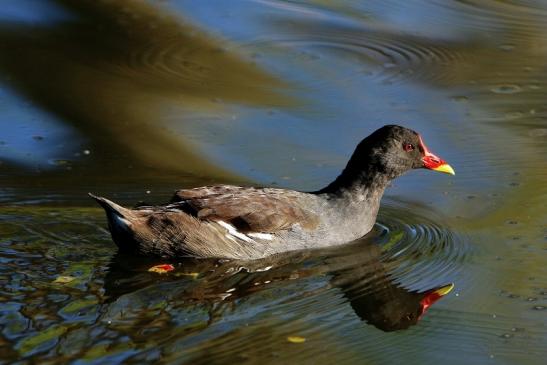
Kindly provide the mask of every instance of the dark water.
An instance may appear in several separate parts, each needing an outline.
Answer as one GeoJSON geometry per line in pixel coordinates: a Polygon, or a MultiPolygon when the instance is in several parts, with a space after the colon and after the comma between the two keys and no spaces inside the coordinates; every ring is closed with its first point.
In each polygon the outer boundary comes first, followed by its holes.
{"type": "Polygon", "coordinates": [[[541,364],[547,357],[547,3],[539,1],[337,1],[109,1],[27,0],[2,4],[0,16],[0,363],[326,363],[360,363],[541,364]],[[358,242],[334,249],[292,253],[254,262],[174,261],[175,270],[165,275],[147,271],[160,262],[119,256],[106,230],[104,215],[86,196],[88,190],[126,203],[165,201],[174,189],[213,183],[247,183],[312,190],[326,185],[340,171],[358,141],[379,126],[395,122],[418,130],[433,151],[449,161],[458,173],[454,177],[417,170],[397,180],[386,194],[375,230],[358,242]],[[456,287],[421,316],[416,309],[426,293],[452,282],[456,287]]]}

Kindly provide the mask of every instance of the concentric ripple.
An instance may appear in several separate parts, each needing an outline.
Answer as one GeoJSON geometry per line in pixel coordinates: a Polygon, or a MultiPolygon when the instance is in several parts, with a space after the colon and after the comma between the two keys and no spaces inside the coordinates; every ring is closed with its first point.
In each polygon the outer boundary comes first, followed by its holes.
{"type": "Polygon", "coordinates": [[[381,212],[378,225],[381,229],[379,239],[383,249],[382,259],[389,267],[392,275],[396,280],[404,283],[407,287],[420,287],[439,284],[453,281],[455,276],[469,260],[473,252],[472,248],[465,236],[455,232],[426,216],[417,215],[402,208],[397,209],[389,207],[381,212]]]}
{"type": "Polygon", "coordinates": [[[163,33],[155,38],[153,42],[143,39],[133,46],[115,57],[109,66],[114,68],[115,72],[130,78],[154,90],[156,94],[182,94],[194,97],[202,97],[211,99],[236,100],[248,103],[261,103],[288,105],[294,103],[272,89],[286,86],[277,76],[271,74],[253,63],[250,56],[228,52],[226,43],[217,43],[204,35],[196,32],[180,30],[165,29],[163,33]],[[245,93],[242,89],[252,89],[253,93],[245,93]],[[238,85],[237,92],[233,90],[233,85],[238,85]]]}
{"type": "Polygon", "coordinates": [[[167,38],[157,43],[144,45],[137,51],[132,52],[128,57],[127,62],[127,66],[132,69],[140,70],[144,69],[151,70],[158,75],[162,75],[173,80],[180,80],[190,83],[199,83],[206,79],[211,71],[211,67],[199,63],[195,61],[196,51],[189,53],[186,49],[181,49],[180,40],[167,38]]]}
{"type": "Polygon", "coordinates": [[[287,35],[256,40],[245,47],[267,47],[273,45],[287,47],[305,51],[333,53],[344,53],[345,58],[354,58],[368,66],[373,78],[386,83],[400,83],[410,80],[449,82],[450,78],[458,76],[445,72],[437,72],[439,69],[469,62],[473,54],[461,52],[461,48],[451,47],[445,43],[438,43],[432,40],[415,36],[384,33],[372,29],[339,25],[301,22],[290,27],[287,35]]]}

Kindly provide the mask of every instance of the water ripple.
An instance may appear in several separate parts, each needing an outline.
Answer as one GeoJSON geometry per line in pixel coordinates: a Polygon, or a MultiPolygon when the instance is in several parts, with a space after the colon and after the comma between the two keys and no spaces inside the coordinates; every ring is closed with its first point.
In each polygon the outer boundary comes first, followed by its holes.
{"type": "Polygon", "coordinates": [[[458,76],[443,72],[435,72],[435,68],[449,67],[457,63],[469,62],[472,57],[470,54],[465,54],[445,43],[441,45],[412,36],[395,34],[388,35],[353,27],[324,27],[319,24],[304,24],[296,26],[292,26],[290,35],[277,38],[257,39],[247,44],[246,47],[261,47],[273,45],[303,50],[324,51],[332,53],[344,53],[346,57],[353,57],[370,66],[369,72],[371,77],[385,83],[400,83],[410,80],[441,81],[448,82],[449,78],[458,76]]]}
{"type": "Polygon", "coordinates": [[[470,259],[474,251],[466,236],[453,231],[428,217],[414,214],[404,208],[400,209],[389,208],[384,210],[379,219],[383,231],[382,236],[383,253],[382,260],[388,262],[393,277],[404,282],[408,287],[424,286],[424,282],[430,285],[433,283],[438,284],[448,281],[455,276],[470,259]]]}

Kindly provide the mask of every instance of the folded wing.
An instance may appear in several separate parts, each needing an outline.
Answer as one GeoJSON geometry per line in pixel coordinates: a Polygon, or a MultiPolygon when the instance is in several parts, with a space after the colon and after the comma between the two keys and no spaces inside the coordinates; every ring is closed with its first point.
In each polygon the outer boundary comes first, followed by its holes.
{"type": "Polygon", "coordinates": [[[185,189],[177,191],[171,201],[170,209],[179,209],[202,220],[215,221],[222,221],[230,224],[242,233],[251,233],[255,232],[270,233],[288,229],[297,223],[304,229],[314,229],[318,223],[317,215],[302,207],[302,193],[280,189],[268,188],[239,187],[226,185],[208,186],[192,189],[185,189]]]}

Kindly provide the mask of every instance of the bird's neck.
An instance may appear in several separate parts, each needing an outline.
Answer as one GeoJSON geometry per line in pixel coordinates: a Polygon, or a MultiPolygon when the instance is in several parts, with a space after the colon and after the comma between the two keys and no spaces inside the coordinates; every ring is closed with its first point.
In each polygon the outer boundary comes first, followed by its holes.
{"type": "Polygon", "coordinates": [[[336,226],[337,237],[347,242],[363,236],[371,230],[375,222],[379,209],[382,196],[391,179],[388,176],[377,171],[369,171],[365,170],[358,173],[353,172],[346,168],[338,178],[322,190],[315,192],[320,199],[324,204],[324,210],[328,216],[330,224],[336,226]]]}
{"type": "Polygon", "coordinates": [[[315,193],[330,200],[342,202],[346,205],[353,206],[358,206],[362,205],[371,208],[371,205],[378,204],[385,190],[392,178],[388,173],[379,171],[373,168],[364,168],[355,169],[349,164],[344,170],[334,181],[324,188],[315,193]]]}

